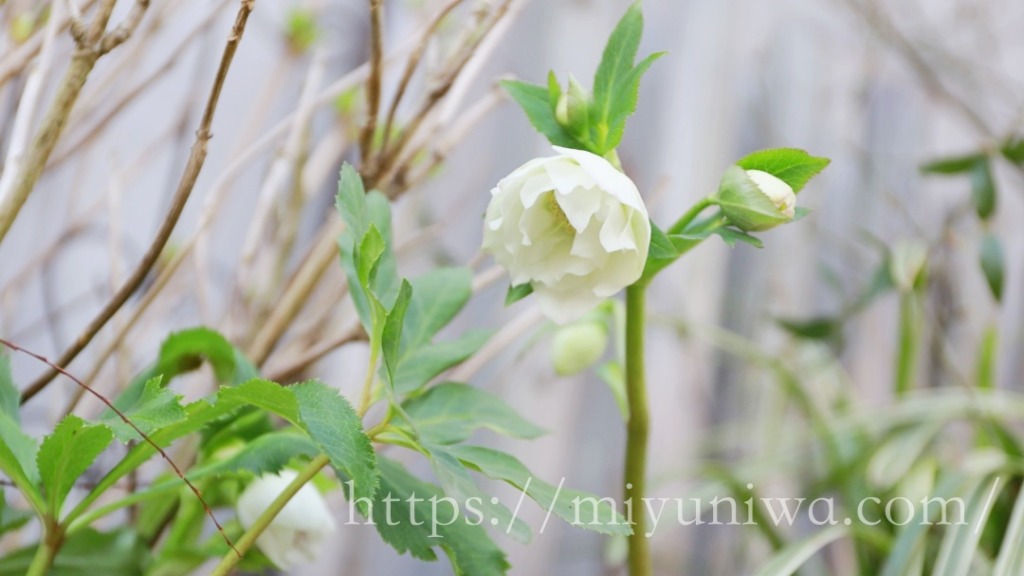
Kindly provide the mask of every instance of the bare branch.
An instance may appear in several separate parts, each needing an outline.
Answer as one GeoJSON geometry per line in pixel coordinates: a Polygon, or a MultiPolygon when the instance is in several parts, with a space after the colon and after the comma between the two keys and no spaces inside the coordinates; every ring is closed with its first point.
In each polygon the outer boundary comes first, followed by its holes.
{"type": "MultiPolygon", "coordinates": [[[[241,0],[239,9],[224,50],[189,157],[168,211],[160,228],[142,260],[115,295],[79,336],[71,347],[62,354],[58,363],[65,367],[85,348],[142,283],[162,252],[174,228],[195,185],[206,158],[208,143],[212,136],[211,127],[213,118],[225,80],[245,29],[246,22],[254,7],[255,0],[241,0]]],[[[35,381],[21,394],[23,403],[42,390],[57,374],[57,370],[50,370],[35,381]]]]}

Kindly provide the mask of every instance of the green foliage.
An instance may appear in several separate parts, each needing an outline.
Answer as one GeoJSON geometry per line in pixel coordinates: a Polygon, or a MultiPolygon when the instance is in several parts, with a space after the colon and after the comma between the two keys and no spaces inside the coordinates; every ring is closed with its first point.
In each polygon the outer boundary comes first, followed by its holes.
{"type": "MultiPolygon", "coordinates": [[[[148,563],[150,555],[147,544],[129,530],[121,530],[103,533],[90,529],[85,529],[70,535],[65,541],[56,556],[52,566],[47,573],[50,576],[136,576],[143,573],[148,563]]],[[[35,552],[35,546],[30,546],[11,553],[0,559],[0,576],[22,576],[26,574],[35,552]]]]}
{"type": "Polygon", "coordinates": [[[556,104],[550,104],[548,89],[542,86],[516,80],[504,80],[499,83],[520,106],[526,114],[528,119],[535,129],[546,137],[553,145],[571,148],[585,149],[558,121],[555,114],[556,104]]]}
{"type": "MultiPolygon", "coordinates": [[[[939,159],[928,163],[921,167],[921,171],[927,174],[950,176],[957,175],[969,175],[971,186],[971,200],[978,217],[986,221],[995,213],[997,196],[992,170],[990,156],[985,152],[977,152],[969,154],[939,159]]],[[[1002,152],[1009,160],[1014,161],[1018,154],[1023,154],[1017,150],[1021,143],[1010,141],[1003,147],[1002,152]]]]}
{"type": "Polygon", "coordinates": [[[103,425],[90,425],[75,415],[68,415],[58,424],[53,433],[47,436],[41,445],[36,458],[41,480],[47,499],[48,508],[51,514],[58,516],[65,498],[70,491],[74,483],[88,468],[113,440],[114,436],[110,428],[103,425]]]}
{"type": "Polygon", "coordinates": [[[627,118],[635,112],[638,99],[640,79],[653,63],[665,53],[659,52],[648,56],[639,62],[635,62],[643,30],[643,18],[639,1],[628,9],[609,37],[594,78],[592,94],[570,77],[567,91],[563,93],[553,72],[549,73],[547,86],[512,80],[502,81],[502,86],[524,111],[531,124],[554,145],[584,150],[603,156],[613,152],[622,140],[627,118]]]}
{"type": "Polygon", "coordinates": [[[407,401],[403,404],[404,412],[413,422],[421,440],[433,444],[451,444],[465,441],[476,430],[486,428],[504,435],[521,438],[537,438],[545,431],[521,417],[498,397],[474,387],[457,383],[444,383],[429,389],[422,395],[407,401]]]}
{"type": "MultiPolygon", "coordinates": [[[[147,434],[155,430],[168,426],[185,418],[186,414],[180,402],[181,397],[161,385],[162,377],[158,376],[146,381],[140,396],[129,405],[122,406],[121,411],[138,429],[147,434]]],[[[137,431],[111,410],[106,409],[99,420],[113,431],[118,440],[124,442],[141,440],[137,431]]]]}
{"type": "Polygon", "coordinates": [[[318,382],[308,382],[290,387],[297,401],[301,424],[323,453],[329,457],[332,465],[337,471],[353,481],[353,493],[356,498],[371,498],[375,493],[379,484],[376,455],[367,436],[363,432],[360,418],[345,398],[332,389],[318,382]]]}
{"type": "Polygon", "coordinates": [[[20,396],[11,376],[9,358],[5,355],[0,353],[0,470],[24,491],[25,487],[33,485],[38,481],[38,472],[35,462],[37,447],[36,441],[21,430],[19,409],[20,403],[20,396]]]}
{"type": "MultiPolygon", "coordinates": [[[[505,574],[510,567],[505,555],[490,539],[471,514],[461,515],[447,526],[448,515],[432,525],[430,519],[434,517],[431,498],[439,502],[446,496],[438,487],[413,477],[403,466],[387,458],[381,458],[379,464],[381,475],[381,487],[372,506],[371,517],[382,538],[400,553],[408,553],[418,559],[432,561],[438,559],[434,548],[439,548],[447,555],[455,574],[462,576],[499,576],[505,574]],[[410,522],[395,522],[392,518],[415,519],[418,524],[410,522]]],[[[448,506],[443,502],[437,506],[439,511],[448,512],[448,506]]]]}
{"type": "Polygon", "coordinates": [[[604,50],[601,61],[595,74],[593,89],[593,101],[591,105],[591,140],[594,146],[593,152],[602,155],[616,148],[621,140],[627,118],[636,111],[640,79],[654,61],[663,56],[663,52],[653,54],[634,64],[643,30],[643,19],[640,3],[636,1],[627,11],[611,34],[604,50]]]}
{"type": "Polygon", "coordinates": [[[582,492],[554,486],[538,478],[516,458],[508,454],[489,448],[478,446],[461,445],[449,448],[449,452],[465,464],[491,478],[506,482],[532,499],[544,510],[549,510],[573,526],[607,534],[630,535],[632,531],[625,518],[610,505],[610,501],[582,492]]]}
{"type": "Polygon", "coordinates": [[[393,378],[393,386],[396,393],[401,394],[409,393],[419,389],[428,382],[450,368],[461,363],[474,354],[488,341],[492,334],[491,330],[471,330],[454,340],[428,344],[408,351],[399,361],[398,368],[393,378]]]}

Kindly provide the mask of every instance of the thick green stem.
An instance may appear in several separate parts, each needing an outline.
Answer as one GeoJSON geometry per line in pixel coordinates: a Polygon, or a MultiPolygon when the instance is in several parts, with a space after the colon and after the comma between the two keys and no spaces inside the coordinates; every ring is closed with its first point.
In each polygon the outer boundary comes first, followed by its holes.
{"type": "Polygon", "coordinates": [[[626,386],[629,415],[627,426],[627,442],[625,462],[625,500],[631,502],[633,534],[629,538],[629,575],[634,576],[650,576],[652,571],[644,505],[649,418],[644,363],[645,307],[645,284],[639,283],[628,287],[626,294],[626,386]]]}
{"type": "Polygon", "coordinates": [[[47,518],[45,521],[44,533],[36,552],[25,576],[44,576],[48,573],[63,539],[63,534],[59,525],[51,518],[47,518]]]}
{"type": "Polygon", "coordinates": [[[258,518],[254,524],[248,528],[241,538],[234,544],[238,554],[233,550],[225,554],[221,561],[211,574],[211,576],[227,576],[234,568],[259,537],[296,493],[322,469],[330,462],[326,455],[320,455],[313,459],[258,518]]]}
{"type": "Polygon", "coordinates": [[[688,225],[703,211],[714,204],[714,200],[710,197],[704,197],[696,203],[685,213],[665,232],[670,235],[683,233],[688,225]]]}

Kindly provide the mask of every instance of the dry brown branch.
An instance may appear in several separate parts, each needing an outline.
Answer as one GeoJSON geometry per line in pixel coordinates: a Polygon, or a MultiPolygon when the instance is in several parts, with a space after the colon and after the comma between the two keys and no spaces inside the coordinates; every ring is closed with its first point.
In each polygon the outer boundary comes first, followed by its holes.
{"type": "Polygon", "coordinates": [[[370,0],[370,53],[369,58],[370,70],[366,85],[367,119],[360,136],[360,148],[362,163],[367,167],[372,160],[372,147],[377,125],[377,119],[381,98],[381,81],[383,64],[382,57],[382,23],[381,8],[382,0],[370,0]]]}
{"type": "MultiPolygon", "coordinates": [[[[208,143],[212,136],[211,129],[213,119],[226,78],[244,31],[249,16],[254,7],[255,0],[242,0],[233,26],[224,49],[220,62],[196,135],[189,157],[168,211],[157,234],[140,263],[115,295],[79,336],[71,347],[62,354],[57,364],[65,367],[85,348],[141,284],[159,257],[170,236],[193,189],[206,158],[208,143]]],[[[56,370],[50,370],[35,381],[22,393],[22,402],[26,401],[43,389],[56,375],[56,370]]]]}

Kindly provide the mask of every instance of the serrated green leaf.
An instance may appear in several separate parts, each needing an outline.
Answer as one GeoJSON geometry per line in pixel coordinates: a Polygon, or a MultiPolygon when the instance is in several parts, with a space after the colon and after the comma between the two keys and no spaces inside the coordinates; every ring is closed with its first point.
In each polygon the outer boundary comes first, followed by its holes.
{"type": "Polygon", "coordinates": [[[998,237],[991,233],[987,233],[982,240],[980,255],[980,264],[987,283],[993,296],[997,302],[1001,301],[1004,283],[1005,260],[1002,247],[998,237]]]}
{"type": "Polygon", "coordinates": [[[12,481],[29,501],[38,514],[43,514],[44,504],[36,487],[39,477],[36,459],[38,448],[36,441],[22,431],[18,423],[5,413],[0,413],[0,471],[12,481]]]}
{"type": "Polygon", "coordinates": [[[418,559],[432,561],[437,559],[436,546],[444,551],[450,561],[455,574],[461,576],[498,576],[506,574],[510,566],[503,551],[494,544],[474,516],[462,514],[452,523],[446,526],[449,516],[439,516],[449,511],[441,500],[445,495],[438,487],[414,477],[398,463],[382,457],[379,462],[381,474],[381,486],[372,507],[371,516],[382,539],[402,554],[407,553],[418,559]],[[438,518],[434,518],[431,497],[437,502],[438,518]],[[409,520],[414,518],[420,523],[416,525],[409,520]]]}
{"type": "MultiPolygon", "coordinates": [[[[348,401],[335,390],[315,381],[290,386],[298,405],[301,425],[330,459],[333,468],[353,482],[350,488],[356,499],[363,498],[372,499],[378,487],[380,474],[377,468],[376,455],[369,439],[363,431],[361,420],[348,401]]],[[[362,509],[366,501],[357,501],[362,509]]]]}
{"type": "Polygon", "coordinates": [[[443,268],[435,269],[411,281],[412,297],[405,319],[402,335],[402,350],[409,350],[426,344],[460,312],[472,295],[472,274],[469,268],[443,268]]]}
{"type": "MultiPolygon", "coordinates": [[[[503,435],[521,438],[534,438],[543,434],[544,430],[521,417],[498,397],[482,390],[465,384],[448,382],[433,387],[422,395],[406,401],[403,405],[406,414],[413,420],[423,442],[441,445],[457,443],[466,439],[476,430],[486,428],[503,435]]],[[[401,423],[399,418],[395,424],[401,423]]]]}
{"type": "Polygon", "coordinates": [[[665,52],[658,52],[648,56],[618,81],[613,90],[614,96],[611,103],[611,108],[608,112],[607,124],[608,128],[607,135],[601,148],[602,153],[612,150],[618,146],[623,137],[627,118],[635,112],[638,104],[640,80],[654,62],[666,54],[665,52]]]}
{"type": "Polygon", "coordinates": [[[830,164],[831,160],[823,157],[814,157],[802,149],[788,148],[778,148],[757,151],[749,154],[736,163],[745,170],[759,170],[771,174],[785,182],[797,193],[805,186],[807,182],[823,170],[830,164]]]}
{"type": "MultiPolygon", "coordinates": [[[[194,482],[208,476],[216,476],[228,473],[246,472],[255,476],[280,472],[291,461],[298,456],[313,457],[322,452],[310,437],[292,429],[268,432],[252,440],[228,458],[194,469],[188,473],[189,479],[194,482]]],[[[170,484],[181,486],[183,482],[175,478],[170,484]]]]}
{"type": "Polygon", "coordinates": [[[236,367],[234,348],[226,338],[216,331],[205,328],[194,328],[171,334],[162,344],[154,375],[164,375],[167,382],[174,376],[196,369],[205,360],[211,364],[218,382],[227,383],[232,382],[236,367]]]}
{"type": "Polygon", "coordinates": [[[603,154],[614,149],[621,140],[626,118],[636,110],[640,79],[654,61],[665,53],[652,54],[634,66],[643,30],[643,17],[639,2],[634,2],[622,17],[609,37],[603,52],[601,61],[595,73],[590,124],[594,153],[603,154]]]}
{"type": "MultiPolygon", "coordinates": [[[[55,557],[51,568],[45,573],[49,576],[136,576],[143,574],[150,556],[148,547],[142,539],[128,530],[105,533],[97,532],[89,527],[72,533],[64,542],[55,557]]],[[[11,553],[0,559],[0,576],[25,576],[36,552],[36,546],[30,546],[11,553]]]]}
{"type": "Polygon", "coordinates": [[[15,423],[20,425],[20,395],[17,388],[14,383],[10,368],[10,360],[6,354],[0,353],[0,415],[5,415],[15,423]]]}
{"type": "Polygon", "coordinates": [[[236,408],[245,405],[255,406],[276,414],[298,426],[299,419],[299,410],[298,403],[290,387],[284,387],[274,382],[262,379],[254,379],[234,387],[223,388],[219,391],[216,404],[231,405],[236,408]]]}
{"type": "Polygon", "coordinates": [[[573,526],[605,534],[629,535],[633,532],[625,518],[617,512],[610,498],[601,498],[587,493],[556,486],[539,479],[515,457],[503,452],[479,446],[457,445],[448,448],[449,452],[465,464],[489,477],[509,484],[532,499],[545,511],[549,510],[573,526]]]}
{"type": "Polygon", "coordinates": [[[970,173],[972,195],[971,196],[973,205],[978,216],[983,219],[988,219],[996,210],[996,191],[990,163],[988,157],[984,157],[975,164],[970,173]]]}
{"type": "Polygon", "coordinates": [[[37,455],[37,464],[49,511],[58,516],[65,498],[76,481],[88,468],[113,440],[114,436],[110,428],[104,425],[91,425],[75,415],[67,415],[56,427],[54,431],[43,440],[37,455]]]}
{"type": "Polygon", "coordinates": [[[950,175],[970,172],[978,162],[984,160],[985,155],[981,153],[974,153],[966,155],[956,156],[942,158],[928,162],[920,167],[921,172],[928,174],[935,174],[950,175]]]}
{"type": "Polygon", "coordinates": [[[114,401],[115,406],[123,410],[130,406],[137,405],[148,381],[155,377],[162,376],[162,382],[165,387],[172,379],[183,373],[196,369],[205,361],[212,366],[217,382],[238,384],[256,376],[257,372],[247,358],[222,335],[215,331],[199,327],[173,333],[165,339],[161,346],[157,361],[151,366],[135,377],[129,385],[114,401]]]}
{"type": "Polygon", "coordinates": [[[459,503],[472,503],[492,525],[499,527],[505,534],[522,543],[530,542],[531,533],[529,527],[498,500],[484,495],[479,489],[465,465],[448,451],[449,447],[443,447],[426,444],[422,446],[427,452],[431,463],[431,467],[445,494],[459,503]]]}
{"type": "MultiPolygon", "coordinates": [[[[184,408],[180,402],[181,397],[161,385],[162,378],[157,376],[146,382],[140,395],[133,404],[119,408],[121,412],[145,434],[164,427],[184,419],[186,415],[184,408]]],[[[141,439],[137,431],[126,423],[121,417],[108,408],[99,416],[99,421],[111,429],[119,441],[124,442],[141,439]]]]}
{"type": "Polygon", "coordinates": [[[514,285],[510,285],[505,297],[504,305],[506,307],[532,294],[534,290],[533,286],[529,282],[524,284],[514,285]]]}
{"type": "Polygon", "coordinates": [[[433,343],[422,346],[404,355],[400,361],[393,382],[393,388],[397,394],[405,394],[418,389],[448,369],[459,364],[477,352],[488,340],[493,332],[488,330],[469,330],[456,340],[433,343]]]}
{"type": "Polygon", "coordinates": [[[533,127],[542,134],[554,145],[572,148],[582,148],[580,144],[572,138],[556,119],[554,106],[549,103],[549,91],[546,87],[515,80],[504,80],[499,83],[521,107],[533,127]]]}
{"type": "Polygon", "coordinates": [[[362,178],[354,168],[346,162],[342,167],[339,178],[338,193],[336,197],[336,209],[355,239],[360,242],[367,232],[371,222],[362,178]]]}

